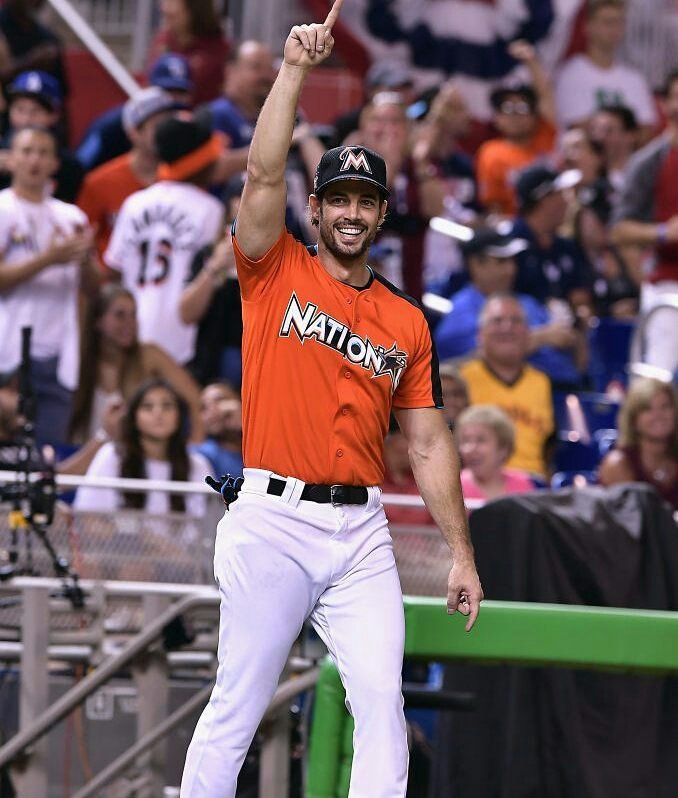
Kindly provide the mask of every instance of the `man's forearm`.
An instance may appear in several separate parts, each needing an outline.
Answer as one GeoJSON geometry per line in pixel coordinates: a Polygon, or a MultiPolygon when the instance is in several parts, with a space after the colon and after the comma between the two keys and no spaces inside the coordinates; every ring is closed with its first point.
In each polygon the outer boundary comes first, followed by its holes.
{"type": "Polygon", "coordinates": [[[424,451],[410,451],[410,457],[413,473],[422,497],[429,511],[451,549],[453,560],[473,560],[473,550],[470,538],[459,477],[459,461],[450,435],[445,435],[424,451]]]}
{"type": "Polygon", "coordinates": [[[613,226],[611,233],[613,243],[620,245],[631,244],[652,246],[660,240],[661,226],[659,223],[649,223],[631,220],[624,220],[613,226]]]}
{"type": "Polygon", "coordinates": [[[44,253],[41,253],[27,260],[17,264],[0,263],[0,292],[8,291],[29,280],[49,265],[44,253]]]}
{"type": "Polygon", "coordinates": [[[283,179],[286,161],[291,142],[297,106],[307,71],[300,67],[291,66],[283,62],[277,77],[260,113],[250,147],[248,161],[248,178],[262,182],[276,183],[283,179]]]}

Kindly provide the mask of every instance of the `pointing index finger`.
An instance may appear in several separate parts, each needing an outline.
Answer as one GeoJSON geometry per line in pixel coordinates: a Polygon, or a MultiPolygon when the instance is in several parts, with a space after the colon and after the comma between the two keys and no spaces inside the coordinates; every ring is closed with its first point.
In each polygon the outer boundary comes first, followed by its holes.
{"type": "Polygon", "coordinates": [[[343,0],[335,0],[325,20],[324,24],[327,28],[331,30],[337,19],[339,15],[341,8],[343,4],[343,0]]]}

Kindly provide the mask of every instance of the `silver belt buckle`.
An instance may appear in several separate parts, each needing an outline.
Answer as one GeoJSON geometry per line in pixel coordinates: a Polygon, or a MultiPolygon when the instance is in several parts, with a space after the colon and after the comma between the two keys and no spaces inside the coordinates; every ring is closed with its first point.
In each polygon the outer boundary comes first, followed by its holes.
{"type": "Polygon", "coordinates": [[[335,495],[337,490],[343,486],[338,484],[334,484],[330,486],[330,493],[331,503],[333,507],[339,506],[343,503],[335,501],[335,495]]]}

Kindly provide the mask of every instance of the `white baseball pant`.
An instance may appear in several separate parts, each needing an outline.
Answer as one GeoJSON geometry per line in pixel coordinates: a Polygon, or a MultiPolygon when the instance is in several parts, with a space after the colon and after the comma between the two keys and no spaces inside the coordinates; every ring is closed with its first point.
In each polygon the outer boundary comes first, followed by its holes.
{"type": "Polygon", "coordinates": [[[367,505],[332,505],[298,500],[305,483],[290,477],[281,497],[265,494],[270,477],[285,478],[260,469],[244,469],[245,481],[238,498],[218,524],[215,548],[215,574],[221,597],[217,677],[211,697],[197,724],[187,755],[180,793],[181,798],[234,798],[239,770],[262,717],[276,689],[292,645],[309,617],[336,663],[347,693],[347,704],[355,720],[354,753],[349,798],[405,798],[408,756],[401,684],[401,674],[404,645],[404,617],[402,595],[379,488],[369,487],[367,505]]]}

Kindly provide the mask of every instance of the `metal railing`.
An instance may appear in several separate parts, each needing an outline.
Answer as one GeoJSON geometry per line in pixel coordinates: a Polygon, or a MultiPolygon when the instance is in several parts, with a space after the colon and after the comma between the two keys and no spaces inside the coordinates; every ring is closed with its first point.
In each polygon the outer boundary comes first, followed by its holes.
{"type": "MultiPolygon", "coordinates": [[[[642,315],[639,320],[630,344],[629,361],[629,372],[633,375],[654,377],[667,381],[672,381],[673,374],[668,370],[645,363],[647,352],[647,330],[655,316],[661,312],[673,312],[678,322],[678,294],[666,294],[661,297],[661,302],[642,315]]],[[[675,346],[678,352],[678,341],[675,346]]]]}
{"type": "MultiPolygon", "coordinates": [[[[53,635],[50,629],[50,593],[59,586],[58,580],[22,577],[0,585],[0,592],[21,592],[23,605],[23,626],[22,643],[18,644],[22,671],[20,702],[20,731],[0,749],[0,767],[22,760],[23,767],[15,773],[20,795],[43,798],[49,794],[45,752],[45,735],[123,669],[131,667],[138,683],[139,706],[138,717],[139,739],[74,794],[73,798],[86,798],[122,775],[134,765],[143,769],[148,791],[137,794],[159,795],[165,783],[166,769],[163,759],[152,758],[154,749],[183,721],[205,705],[212,687],[212,682],[199,689],[173,713],[166,714],[168,663],[171,656],[153,649],[168,624],[181,616],[207,610],[216,627],[219,598],[216,589],[137,583],[83,583],[83,589],[104,599],[108,597],[142,598],[146,624],[117,653],[103,660],[99,666],[51,705],[47,706],[47,658],[56,651],[48,645],[53,635]],[[136,667],[141,655],[145,658],[143,669],[136,667]]],[[[280,685],[266,714],[260,760],[260,798],[285,798],[284,779],[280,779],[280,768],[289,753],[289,731],[286,712],[282,711],[296,695],[313,688],[319,671],[305,664],[305,671],[280,685]]],[[[216,644],[210,636],[192,646],[193,651],[203,649],[209,651],[213,663],[216,644]]],[[[71,633],[71,642],[94,643],[91,632],[71,633]]],[[[86,655],[87,646],[72,647],[80,658],[86,655]]],[[[204,660],[198,660],[204,672],[204,660]]]]}
{"type": "MultiPolygon", "coordinates": [[[[50,7],[69,28],[83,45],[99,62],[106,71],[130,97],[140,89],[139,85],[127,69],[93,27],[105,34],[106,28],[93,21],[91,25],[69,0],[48,0],[50,7]]],[[[134,24],[135,37],[132,48],[134,54],[131,63],[132,69],[138,69],[143,65],[135,62],[139,59],[140,51],[146,52],[150,30],[152,0],[138,0],[132,4],[135,11],[134,24]],[[144,31],[145,19],[147,29],[144,31]]],[[[112,4],[91,2],[88,6],[110,8],[112,4]]]]}

